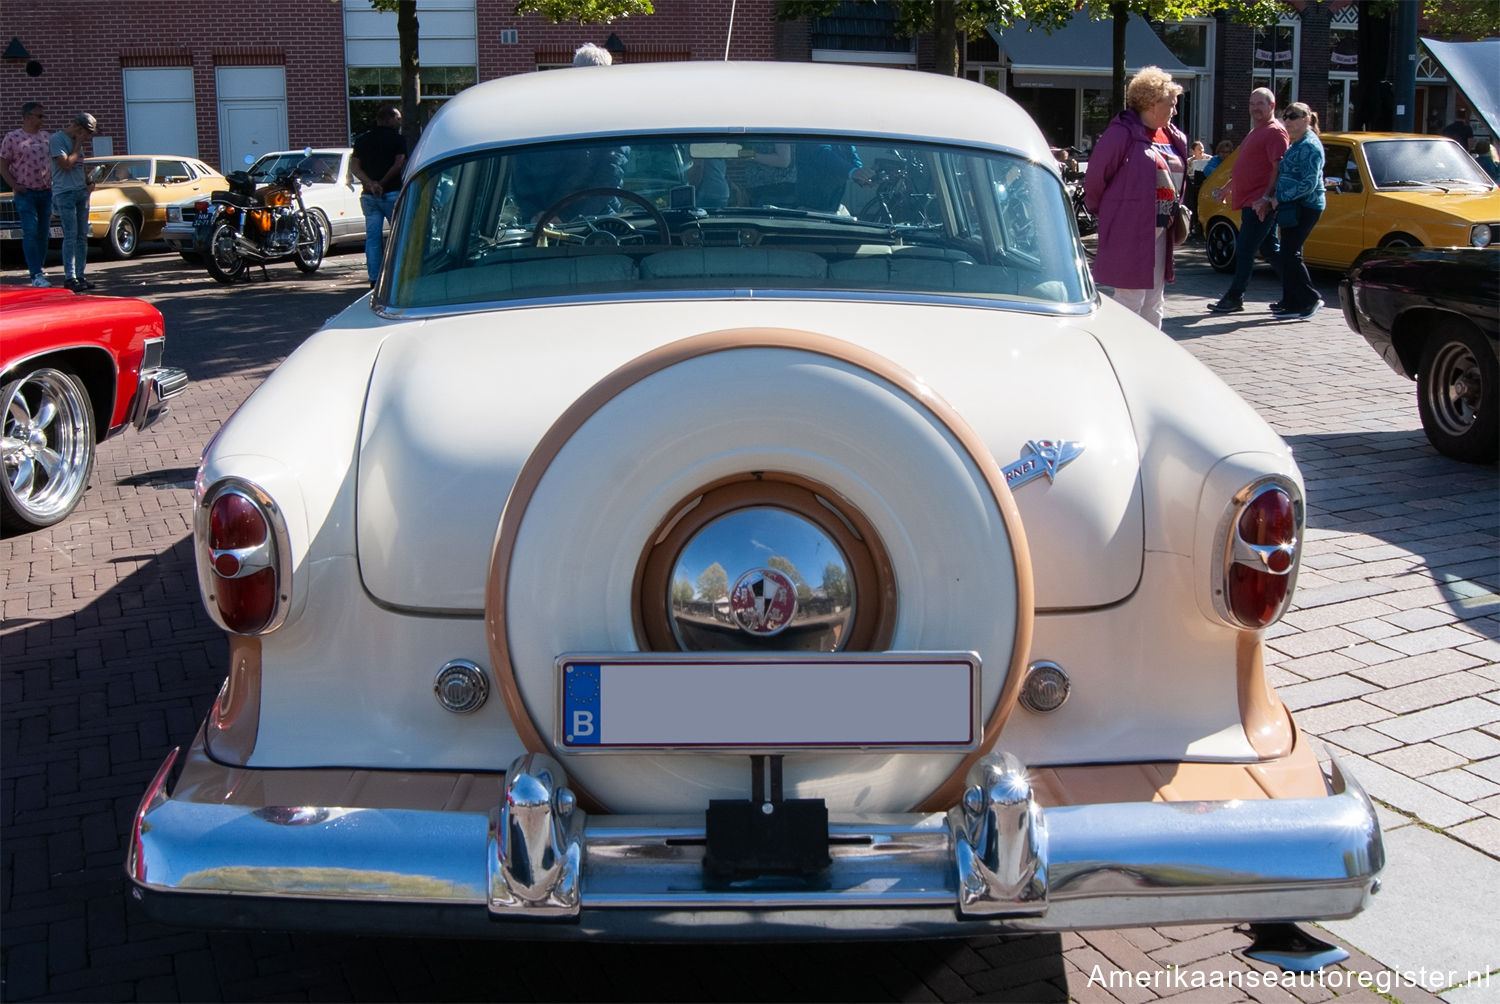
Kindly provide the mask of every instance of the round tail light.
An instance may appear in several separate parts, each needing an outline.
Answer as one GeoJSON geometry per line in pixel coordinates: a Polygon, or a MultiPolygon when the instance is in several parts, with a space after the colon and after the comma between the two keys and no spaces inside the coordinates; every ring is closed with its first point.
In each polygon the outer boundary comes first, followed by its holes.
{"type": "Polygon", "coordinates": [[[285,614],[286,604],[284,567],[286,540],[275,507],[263,493],[247,485],[221,484],[208,492],[201,506],[198,527],[200,578],[209,612],[222,627],[237,634],[263,634],[279,626],[285,614]]]}
{"type": "Polygon", "coordinates": [[[1254,629],[1264,628],[1282,615],[1290,599],[1298,558],[1301,517],[1299,503],[1280,485],[1268,484],[1253,490],[1241,505],[1231,526],[1225,573],[1228,611],[1241,626],[1254,629]]]}

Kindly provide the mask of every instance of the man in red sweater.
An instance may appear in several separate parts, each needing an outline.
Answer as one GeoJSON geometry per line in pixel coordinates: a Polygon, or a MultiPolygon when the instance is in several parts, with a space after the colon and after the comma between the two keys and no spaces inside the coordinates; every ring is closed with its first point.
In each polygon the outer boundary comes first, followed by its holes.
{"type": "MultiPolygon", "coordinates": [[[[1274,115],[1275,95],[1269,88],[1261,87],[1252,92],[1249,102],[1252,130],[1242,143],[1232,169],[1229,187],[1231,208],[1241,210],[1241,222],[1236,241],[1234,278],[1227,292],[1217,301],[1207,306],[1212,313],[1231,313],[1243,310],[1243,296],[1248,286],[1257,250],[1269,260],[1280,279],[1280,255],[1275,229],[1275,218],[1270,208],[1270,196],[1274,189],[1280,160],[1290,145],[1287,130],[1274,115]]],[[[1213,191],[1215,199],[1222,199],[1223,187],[1213,191]]]]}

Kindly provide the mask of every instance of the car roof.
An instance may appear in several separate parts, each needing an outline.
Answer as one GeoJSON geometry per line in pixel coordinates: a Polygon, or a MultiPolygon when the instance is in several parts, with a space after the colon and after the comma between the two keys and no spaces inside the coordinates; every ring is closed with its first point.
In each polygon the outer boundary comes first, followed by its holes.
{"type": "Polygon", "coordinates": [[[426,127],[411,159],[411,171],[450,155],[508,144],[588,136],[699,131],[733,132],[750,131],[927,139],[1013,150],[1056,171],[1056,163],[1035,123],[1011,99],[977,83],[920,71],[822,64],[708,62],[704,61],[574,69],[527,73],[488,81],[467,89],[448,101],[426,127]]]}

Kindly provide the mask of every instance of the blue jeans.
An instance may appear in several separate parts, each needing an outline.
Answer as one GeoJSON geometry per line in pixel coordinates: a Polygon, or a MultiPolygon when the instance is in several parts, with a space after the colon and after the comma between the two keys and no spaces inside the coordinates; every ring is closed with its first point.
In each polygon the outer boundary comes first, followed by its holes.
{"type": "Polygon", "coordinates": [[[1302,251],[1306,240],[1321,216],[1323,209],[1318,207],[1298,206],[1296,225],[1281,227],[1281,267],[1283,288],[1282,303],[1285,308],[1295,310],[1310,307],[1320,299],[1304,261],[1302,251]]]}
{"type": "Polygon", "coordinates": [[[360,198],[361,208],[364,215],[366,232],[365,250],[366,254],[367,276],[371,283],[375,282],[382,267],[385,245],[384,224],[392,218],[397,199],[397,192],[388,192],[378,197],[364,194],[360,198]]]}
{"type": "Polygon", "coordinates": [[[84,273],[87,254],[89,230],[88,218],[89,204],[89,193],[86,187],[53,192],[53,198],[63,231],[62,258],[65,277],[82,279],[84,273]]]}
{"type": "Polygon", "coordinates": [[[1236,241],[1235,271],[1230,288],[1224,295],[1224,299],[1241,300],[1247,289],[1258,250],[1270,263],[1279,280],[1282,274],[1280,251],[1277,239],[1274,213],[1269,213],[1263,222],[1253,208],[1247,207],[1241,210],[1241,222],[1236,241]]]}
{"type": "Polygon", "coordinates": [[[29,189],[14,196],[14,202],[21,228],[23,253],[29,273],[33,278],[43,275],[46,256],[48,248],[52,197],[50,189],[29,189]]]}

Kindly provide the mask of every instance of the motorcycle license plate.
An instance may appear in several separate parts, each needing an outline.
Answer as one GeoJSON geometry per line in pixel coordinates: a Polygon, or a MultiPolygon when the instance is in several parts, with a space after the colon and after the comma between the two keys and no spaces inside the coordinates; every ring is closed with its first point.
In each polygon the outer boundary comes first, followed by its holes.
{"type": "Polygon", "coordinates": [[[982,734],[979,713],[980,660],[975,653],[911,653],[792,654],[769,656],[698,654],[567,655],[557,660],[557,746],[575,752],[635,749],[661,751],[715,748],[759,753],[814,748],[970,750],[982,734]]]}

